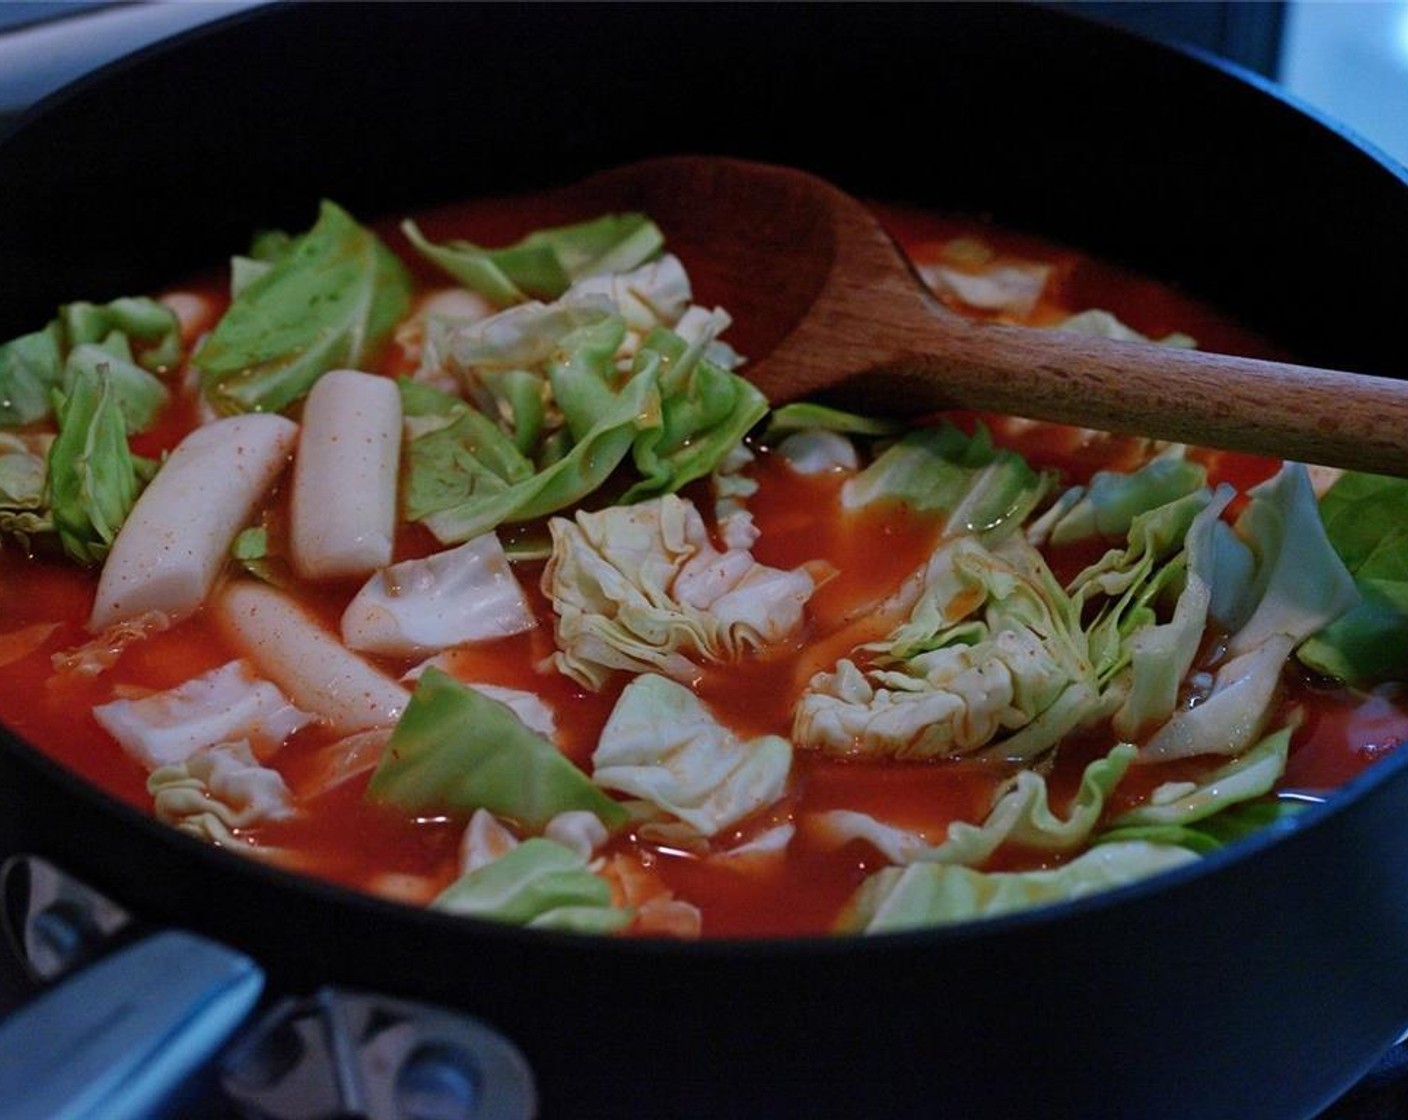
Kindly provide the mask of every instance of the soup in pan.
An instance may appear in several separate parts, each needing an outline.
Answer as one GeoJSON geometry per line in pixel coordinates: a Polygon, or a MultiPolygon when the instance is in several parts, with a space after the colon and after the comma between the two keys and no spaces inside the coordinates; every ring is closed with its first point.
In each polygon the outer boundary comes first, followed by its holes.
{"type": "MultiPolygon", "coordinates": [[[[521,925],[637,936],[756,936],[875,932],[965,921],[1098,891],[1185,864],[1289,817],[1398,743],[1408,730],[1398,537],[1408,525],[1408,489],[1393,481],[992,415],[861,416],[805,402],[774,408],[746,380],[748,323],[731,323],[726,292],[697,303],[687,270],[646,214],[616,214],[519,236],[492,202],[461,206],[374,230],[328,202],[302,234],[265,233],[223,273],[150,297],[65,305],[51,323],[0,348],[0,720],[77,773],[187,833],[266,861],[406,902],[521,925]]],[[[1042,327],[1264,354],[1264,345],[1178,292],[1062,248],[977,223],[881,207],[882,215],[940,298],[971,315],[1042,327]]]]}

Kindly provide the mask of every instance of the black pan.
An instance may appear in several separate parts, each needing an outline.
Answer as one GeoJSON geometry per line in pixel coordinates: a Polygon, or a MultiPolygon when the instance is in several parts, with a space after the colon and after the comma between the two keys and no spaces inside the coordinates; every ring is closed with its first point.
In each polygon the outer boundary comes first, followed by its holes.
{"type": "MultiPolygon", "coordinates": [[[[301,228],[323,195],[368,218],[466,197],[555,185],[644,155],[689,150],[799,164],[868,197],[985,213],[1134,265],[1215,301],[1307,361],[1404,376],[1401,301],[1408,285],[1408,189],[1403,174],[1259,84],[1212,64],[1031,6],[447,6],[276,5],[182,37],[54,96],[0,139],[0,338],[36,328],[65,300],[133,294],[222,261],[260,227],[301,228]]],[[[125,810],[7,735],[0,739],[0,852],[42,853],[149,918],[211,933],[255,954],[286,990],[336,982],[464,1007],[509,1035],[533,1063],[549,1116],[1309,1117],[1356,1081],[1408,1020],[1408,752],[1381,763],[1280,838],[1258,837],[1190,868],[1104,896],[958,929],[869,939],[687,944],[595,940],[480,924],[359,897],[205,847],[125,810]]]]}

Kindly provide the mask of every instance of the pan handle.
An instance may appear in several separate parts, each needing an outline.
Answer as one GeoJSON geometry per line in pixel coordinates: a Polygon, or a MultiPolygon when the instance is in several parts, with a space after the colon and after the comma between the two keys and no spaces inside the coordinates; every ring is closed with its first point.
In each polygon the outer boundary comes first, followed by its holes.
{"type": "Polygon", "coordinates": [[[228,1114],[259,1120],[530,1120],[539,1106],[531,1067],[511,1041],[468,1015],[436,1006],[325,986],[307,997],[274,999],[256,1015],[265,977],[253,959],[189,931],[147,931],[122,908],[40,857],[15,856],[0,868],[0,965],[7,956],[23,970],[26,992],[41,991],[0,1023],[0,1054],[24,1056],[17,1062],[0,1063],[0,1109],[8,1120],[140,1120],[174,1114],[192,1098],[218,1097],[228,1114]]]}

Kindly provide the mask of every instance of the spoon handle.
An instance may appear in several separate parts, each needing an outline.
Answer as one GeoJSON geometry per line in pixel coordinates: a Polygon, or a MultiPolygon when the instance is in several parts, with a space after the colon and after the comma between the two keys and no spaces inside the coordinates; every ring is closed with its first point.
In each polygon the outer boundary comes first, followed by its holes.
{"type": "Polygon", "coordinates": [[[1137,342],[1119,342],[1068,332],[964,321],[942,314],[942,352],[933,352],[914,336],[842,384],[837,397],[872,411],[914,414],[946,407],[985,409],[1027,417],[1382,474],[1408,474],[1408,381],[1214,354],[1137,342]]]}

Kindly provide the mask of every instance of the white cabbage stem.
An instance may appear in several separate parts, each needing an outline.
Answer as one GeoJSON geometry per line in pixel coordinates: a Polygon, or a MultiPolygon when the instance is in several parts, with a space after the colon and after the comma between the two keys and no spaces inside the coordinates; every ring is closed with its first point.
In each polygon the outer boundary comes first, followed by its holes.
{"type": "Polygon", "coordinates": [[[220,420],[196,429],[179,444],[139,498],[120,531],[102,571],[89,627],[92,633],[152,611],[160,611],[174,621],[193,613],[208,597],[236,536],[281,472],[298,436],[297,424],[272,414],[248,414],[220,420]]]}
{"type": "Polygon", "coordinates": [[[248,580],[228,584],[213,603],[214,616],[222,631],[257,667],[261,675],[275,682],[300,709],[318,714],[336,733],[347,734],[372,727],[390,726],[397,721],[410,696],[403,687],[350,651],[289,597],[267,585],[248,580]]]}
{"type": "Polygon", "coordinates": [[[321,376],[308,396],[302,413],[303,429],[295,464],[291,503],[290,550],[295,570],[312,579],[365,576],[391,562],[396,520],[396,487],[403,415],[398,388],[390,378],[349,370],[335,370],[321,376]]]}

